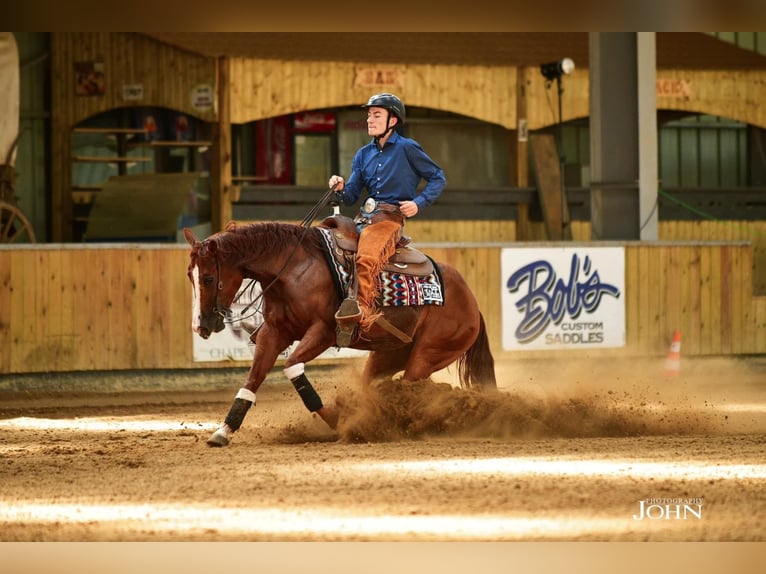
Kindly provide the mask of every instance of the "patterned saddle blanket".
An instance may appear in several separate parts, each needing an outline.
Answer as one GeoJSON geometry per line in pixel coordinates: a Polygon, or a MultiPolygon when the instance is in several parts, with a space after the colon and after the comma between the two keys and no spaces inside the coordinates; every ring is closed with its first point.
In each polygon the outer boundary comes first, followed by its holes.
{"type": "MultiPolygon", "coordinates": [[[[380,306],[443,305],[444,300],[442,279],[437,265],[425,254],[409,246],[397,247],[397,252],[380,274],[380,306]]],[[[341,216],[326,219],[318,228],[322,237],[327,261],[332,273],[341,300],[345,297],[351,280],[350,264],[354,256],[356,241],[356,234],[352,220],[341,216]],[[351,231],[347,226],[339,227],[335,226],[335,221],[329,222],[332,227],[327,227],[328,220],[341,218],[346,219],[352,223],[351,231]]]]}

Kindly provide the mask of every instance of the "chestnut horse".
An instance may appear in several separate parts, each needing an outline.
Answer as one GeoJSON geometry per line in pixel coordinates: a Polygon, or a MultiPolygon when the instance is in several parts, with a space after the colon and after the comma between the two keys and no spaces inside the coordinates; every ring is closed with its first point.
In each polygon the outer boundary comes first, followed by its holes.
{"type": "MultiPolygon", "coordinates": [[[[189,228],[183,231],[191,249],[188,275],[193,285],[194,305],[192,330],[205,339],[224,329],[224,319],[244,279],[256,279],[262,287],[262,310],[264,321],[252,338],[255,345],[254,356],[245,384],[238,392],[224,423],[207,441],[210,446],[228,446],[232,434],[239,429],[249,408],[255,403],[255,394],[281,353],[294,342],[299,342],[285,361],[284,373],[295,387],[309,411],[316,413],[335,430],[339,416],[335,405],[325,405],[305,375],[304,366],[336,343],[336,312],[341,302],[341,294],[333,276],[319,228],[286,223],[271,222],[242,225],[230,222],[225,230],[200,241],[189,228]]],[[[363,373],[363,384],[403,371],[403,380],[422,380],[457,361],[460,383],[463,388],[496,389],[494,360],[490,350],[483,317],[473,294],[464,279],[454,267],[436,262],[443,285],[443,305],[383,306],[383,317],[395,330],[381,328],[377,322],[352,348],[370,351],[363,373]]]]}

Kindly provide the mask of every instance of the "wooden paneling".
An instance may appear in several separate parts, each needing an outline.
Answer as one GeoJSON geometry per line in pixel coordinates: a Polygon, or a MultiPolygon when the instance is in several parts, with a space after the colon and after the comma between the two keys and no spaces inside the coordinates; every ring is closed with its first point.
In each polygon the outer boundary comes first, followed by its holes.
{"type": "Polygon", "coordinates": [[[676,82],[684,87],[681,92],[668,95],[658,94],[656,104],[658,109],[680,110],[729,118],[762,127],[766,127],[766,110],[762,104],[766,99],[766,78],[761,70],[662,70],[657,73],[657,82],[676,82]]]}
{"type": "MultiPolygon", "coordinates": [[[[186,275],[188,252],[187,246],[146,244],[141,246],[97,245],[88,247],[55,245],[0,249],[0,373],[225,367],[231,363],[195,363],[192,358],[191,291],[186,275]]],[[[625,242],[626,280],[626,348],[603,351],[608,356],[664,356],[675,329],[682,332],[684,356],[766,354],[766,297],[752,296],[752,248],[748,242],[625,242]]],[[[422,249],[437,260],[449,262],[462,273],[475,294],[485,317],[495,355],[502,356],[500,248],[524,243],[419,243],[422,249]]],[[[541,356],[547,352],[513,353],[513,356],[541,356]]]]}
{"type": "Polygon", "coordinates": [[[516,67],[394,64],[369,62],[335,61],[303,61],[299,62],[237,58],[230,58],[231,122],[241,123],[314,109],[361,105],[376,91],[393,91],[402,98],[406,105],[449,111],[500,125],[510,129],[516,129],[516,67]],[[395,73],[400,85],[372,85],[357,81],[358,72],[365,69],[389,70],[395,73]]]}
{"type": "Polygon", "coordinates": [[[73,126],[87,118],[110,109],[128,106],[156,106],[170,108],[211,122],[216,118],[213,109],[201,111],[192,106],[192,89],[198,85],[207,85],[216,88],[215,60],[186,52],[133,33],[83,32],[79,33],[52,33],[53,70],[55,75],[54,89],[58,100],[53,102],[57,113],[63,114],[68,125],[73,126]],[[79,62],[102,62],[104,67],[105,85],[104,95],[77,96],[74,64],[79,62]],[[139,84],[143,87],[143,98],[139,100],[125,100],[123,96],[123,86],[139,84]]]}
{"type": "Polygon", "coordinates": [[[658,231],[659,239],[669,241],[749,241],[752,245],[751,264],[752,286],[754,295],[766,295],[766,221],[703,221],[660,221],[658,231]]]}

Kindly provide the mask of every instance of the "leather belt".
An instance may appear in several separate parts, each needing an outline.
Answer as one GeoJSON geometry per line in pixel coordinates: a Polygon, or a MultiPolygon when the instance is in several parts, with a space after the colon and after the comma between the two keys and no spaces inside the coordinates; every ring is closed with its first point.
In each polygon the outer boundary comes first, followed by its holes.
{"type": "Polygon", "coordinates": [[[393,204],[382,203],[370,197],[366,199],[359,213],[353,220],[357,225],[357,232],[361,233],[362,228],[366,225],[383,220],[391,220],[403,225],[405,219],[398,206],[393,204]]]}
{"type": "Polygon", "coordinates": [[[373,215],[376,211],[382,211],[395,213],[399,213],[399,206],[392,204],[380,202],[371,197],[368,197],[363,204],[361,208],[361,214],[366,217],[373,215]]]}

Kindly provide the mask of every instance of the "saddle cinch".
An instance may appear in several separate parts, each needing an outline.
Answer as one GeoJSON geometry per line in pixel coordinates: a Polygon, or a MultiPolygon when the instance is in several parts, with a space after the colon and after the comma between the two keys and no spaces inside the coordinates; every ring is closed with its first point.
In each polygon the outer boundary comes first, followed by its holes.
{"type": "MultiPolygon", "coordinates": [[[[434,264],[425,254],[409,245],[411,239],[403,235],[397,244],[395,253],[389,261],[384,265],[383,270],[388,272],[419,276],[427,276],[434,273],[434,264]]],[[[331,235],[334,243],[333,256],[340,265],[347,266],[347,253],[352,254],[357,252],[358,241],[359,235],[356,228],[356,223],[349,217],[337,214],[326,218],[318,225],[333,231],[331,235]]]]}

